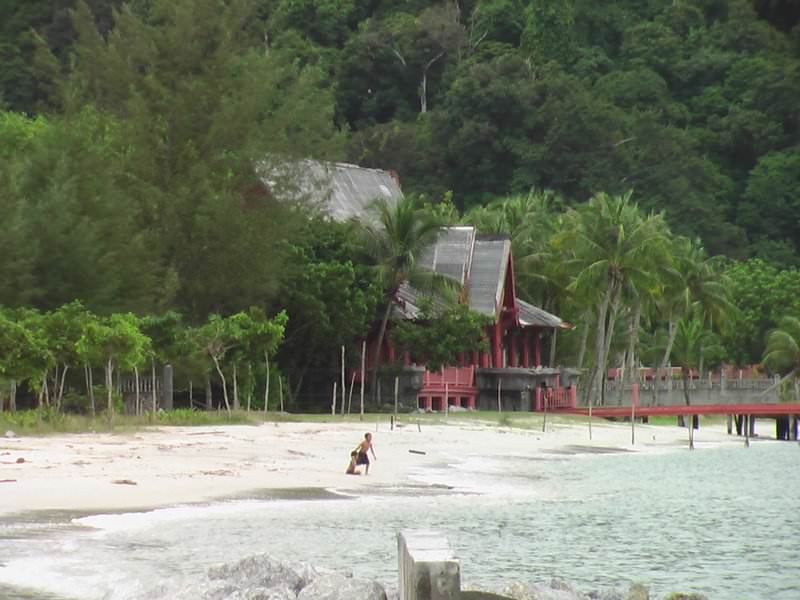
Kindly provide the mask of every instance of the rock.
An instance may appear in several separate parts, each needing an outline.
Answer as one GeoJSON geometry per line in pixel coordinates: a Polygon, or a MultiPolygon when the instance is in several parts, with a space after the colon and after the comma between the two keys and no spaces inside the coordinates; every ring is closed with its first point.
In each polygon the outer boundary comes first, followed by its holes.
{"type": "Polygon", "coordinates": [[[625,597],[625,600],[649,600],[649,591],[647,587],[640,583],[635,583],[630,586],[628,593],[625,597]]]}
{"type": "Polygon", "coordinates": [[[549,586],[538,584],[526,584],[519,582],[513,582],[507,586],[502,590],[501,594],[509,597],[515,600],[590,600],[589,597],[577,591],[567,582],[558,578],[554,578],[549,586]]]}
{"type": "Polygon", "coordinates": [[[302,573],[283,562],[279,561],[269,555],[263,554],[246,558],[235,563],[210,568],[208,574],[209,580],[223,580],[237,590],[252,590],[256,588],[265,591],[286,587],[292,590],[296,594],[312,580],[318,573],[313,567],[303,566],[302,573]]]}
{"type": "Polygon", "coordinates": [[[10,430],[7,430],[5,433],[5,437],[8,438],[13,438],[17,437],[14,431],[10,430]]]}
{"type": "Polygon", "coordinates": [[[315,579],[307,586],[303,588],[297,596],[297,600],[387,600],[387,596],[383,587],[375,581],[347,577],[338,573],[330,573],[321,575],[315,579]]]}
{"type": "Polygon", "coordinates": [[[664,597],[664,600],[708,600],[706,596],[702,594],[696,593],[690,593],[688,594],[679,592],[671,593],[664,597]]]}
{"type": "Polygon", "coordinates": [[[26,460],[22,457],[20,457],[15,460],[16,464],[22,464],[26,462],[26,460]]]}

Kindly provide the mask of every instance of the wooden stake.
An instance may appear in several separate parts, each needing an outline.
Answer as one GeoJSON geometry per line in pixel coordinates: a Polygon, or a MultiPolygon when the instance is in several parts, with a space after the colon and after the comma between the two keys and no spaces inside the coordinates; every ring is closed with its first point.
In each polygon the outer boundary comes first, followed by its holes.
{"type": "Polygon", "coordinates": [[[346,381],[345,380],[345,347],[343,344],[341,347],[341,415],[344,415],[345,409],[346,381]]]}
{"type": "Polygon", "coordinates": [[[336,405],[337,383],[339,382],[334,381],[333,388],[332,402],[331,409],[331,414],[335,416],[336,412],[336,405]]]}
{"type": "Polygon", "coordinates": [[[361,362],[361,376],[360,399],[360,420],[363,421],[364,411],[364,401],[365,379],[365,361],[366,345],[366,341],[362,341],[361,362]]]}
{"type": "Polygon", "coordinates": [[[348,404],[347,411],[348,415],[351,414],[352,396],[353,395],[354,381],[356,377],[356,372],[353,372],[351,379],[351,381],[348,398],[348,404]]]}
{"type": "MultiPolygon", "coordinates": [[[[264,413],[266,414],[268,410],[269,397],[270,383],[270,368],[269,364],[268,355],[266,351],[264,354],[266,370],[265,398],[264,399],[264,413]]],[[[281,408],[282,411],[282,405],[281,408]]]]}
{"type": "Polygon", "coordinates": [[[399,378],[400,377],[396,376],[394,382],[394,416],[396,420],[398,411],[398,402],[399,382],[399,378]]]}
{"type": "Polygon", "coordinates": [[[635,405],[631,397],[631,444],[635,446],[635,405]]]}
{"type": "Polygon", "coordinates": [[[500,376],[498,374],[497,400],[498,412],[502,412],[501,392],[502,388],[502,380],[500,376]]]}

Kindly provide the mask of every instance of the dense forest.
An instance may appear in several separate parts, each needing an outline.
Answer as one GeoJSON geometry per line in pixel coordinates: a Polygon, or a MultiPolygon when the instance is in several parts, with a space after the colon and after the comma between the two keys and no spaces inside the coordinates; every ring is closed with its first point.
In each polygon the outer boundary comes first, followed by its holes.
{"type": "Polygon", "coordinates": [[[193,327],[255,307],[289,313],[277,362],[299,393],[305,374],[332,368],[338,347],[362,336],[387,294],[350,227],[313,219],[278,198],[293,185],[290,174],[265,198],[251,195],[257,172],[275,157],[342,160],[399,172],[404,192],[443,222],[465,221],[511,236],[526,296],[582,326],[557,349],[566,365],[645,358],[653,364],[670,359],[673,343],[691,317],[714,337],[703,360],[761,361],[769,332],[786,315],[798,315],[800,300],[800,7],[791,0],[623,0],[607,3],[578,0],[173,0],[6,0],[0,7],[0,211],[5,216],[0,246],[0,306],[57,311],[77,299],[95,313],[165,314],[174,309],[193,327]],[[591,228],[639,228],[664,242],[645,259],[636,252],[622,257],[621,270],[666,269],[659,282],[622,276],[610,283],[588,279],[591,253],[581,247],[591,228]],[[671,266],[689,290],[689,263],[725,292],[703,309],[687,307],[704,299],[698,287],[689,302],[664,302],[671,266]],[[642,332],[642,352],[628,347],[631,329],[642,332]]]}

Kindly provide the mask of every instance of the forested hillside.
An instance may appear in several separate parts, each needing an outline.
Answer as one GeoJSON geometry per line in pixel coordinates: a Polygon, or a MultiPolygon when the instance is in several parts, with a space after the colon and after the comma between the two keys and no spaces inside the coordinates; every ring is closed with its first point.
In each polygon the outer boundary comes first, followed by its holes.
{"type": "MultiPolygon", "coordinates": [[[[625,0],[614,2],[543,0],[467,0],[456,3],[419,0],[252,0],[258,17],[248,24],[260,51],[288,52],[297,64],[317,67],[331,96],[333,123],[348,138],[339,158],[398,171],[406,192],[423,192],[432,200],[451,190],[457,207],[463,208],[534,187],[554,189],[575,204],[596,192],[621,193],[631,189],[645,209],[665,210],[674,231],[701,236],[710,251],[739,258],[757,256],[782,265],[800,264],[800,10],[793,0],[625,0]]],[[[6,108],[31,114],[60,109],[51,87],[51,73],[34,59],[38,34],[62,63],[67,65],[76,35],[68,14],[75,0],[6,0],[0,9],[0,97],[6,108]]],[[[89,0],[99,31],[108,31],[120,0],[89,0]]],[[[147,0],[132,0],[131,11],[148,4],[147,0]]]]}
{"type": "MultiPolygon", "coordinates": [[[[608,365],[661,365],[680,360],[685,368],[761,362],[780,373],[797,368],[796,344],[778,361],[775,331],[791,332],[800,308],[800,10],[793,0],[471,0],[462,2],[406,0],[4,0],[0,10],[0,396],[23,380],[32,389],[65,389],[64,373],[91,372],[114,362],[99,342],[123,333],[146,341],[117,367],[135,370],[155,361],[172,362],[189,381],[232,381],[268,390],[270,380],[306,409],[326,403],[344,345],[351,362],[374,324],[385,324],[400,281],[407,279],[424,240],[384,239],[384,254],[365,250],[363,230],[310,217],[309,204],[292,204],[295,159],[341,160],[397,171],[408,200],[398,207],[413,232],[415,219],[478,225],[481,231],[511,237],[519,295],[576,324],[550,350],[549,362],[591,369],[587,390],[608,365]],[[270,349],[254,334],[274,325],[270,349]],[[70,343],[59,337],[66,322],[76,325],[70,343]],[[83,338],[82,354],[68,353],[83,338]]],[[[80,389],[81,382],[66,380],[66,389],[80,389]]]]}

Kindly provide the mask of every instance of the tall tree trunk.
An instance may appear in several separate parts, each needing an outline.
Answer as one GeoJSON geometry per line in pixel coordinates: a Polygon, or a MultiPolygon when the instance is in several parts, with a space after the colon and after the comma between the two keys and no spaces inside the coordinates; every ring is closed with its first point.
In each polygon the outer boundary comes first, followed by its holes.
{"type": "Polygon", "coordinates": [[[620,383],[619,400],[617,405],[622,405],[622,401],[625,389],[628,381],[632,381],[633,370],[635,367],[635,354],[638,343],[640,322],[641,318],[641,302],[637,299],[634,304],[633,312],[630,321],[628,336],[628,345],[623,366],[622,379],[620,383]]]}
{"type": "Polygon", "coordinates": [[[134,365],[135,381],[135,414],[138,416],[142,414],[142,408],[140,392],[140,377],[138,367],[134,365]]]}
{"type": "Polygon", "coordinates": [[[91,367],[87,364],[84,365],[85,373],[85,377],[87,390],[87,394],[90,402],[90,406],[92,418],[96,417],[96,405],[93,387],[93,382],[92,371],[91,367]]]}
{"type": "Polygon", "coordinates": [[[607,329],[605,335],[599,383],[599,392],[602,404],[605,405],[605,388],[607,379],[608,361],[608,357],[613,337],[616,320],[619,310],[619,306],[621,299],[621,286],[617,286],[614,292],[611,304],[609,311],[607,329]]]}
{"type": "Polygon", "coordinates": [[[64,365],[61,375],[60,384],[58,387],[58,391],[56,401],[56,405],[58,410],[60,410],[63,398],[65,385],[65,380],[69,367],[66,365],[64,365]]]}
{"type": "Polygon", "coordinates": [[[548,364],[552,369],[555,365],[555,358],[557,347],[557,336],[558,330],[554,329],[551,336],[550,343],[550,354],[548,364]]]}
{"type": "Polygon", "coordinates": [[[223,391],[223,395],[227,413],[230,415],[231,413],[231,409],[228,397],[227,391],[226,380],[223,372],[220,367],[219,362],[216,356],[211,356],[218,374],[221,380],[223,391]]]}
{"type": "Polygon", "coordinates": [[[210,375],[207,371],[205,374],[205,410],[209,411],[213,410],[213,396],[210,375]]]}
{"type": "Polygon", "coordinates": [[[232,379],[233,381],[233,408],[238,411],[240,408],[240,404],[238,394],[237,366],[235,362],[233,365],[232,379]]]}
{"type": "Polygon", "coordinates": [[[667,374],[666,370],[669,360],[674,342],[677,332],[677,323],[671,314],[668,323],[668,338],[664,353],[660,365],[655,374],[655,378],[653,396],[655,405],[659,405],[660,381],[661,373],[664,373],[666,377],[671,377],[671,373],[667,374]]]}
{"type": "Polygon", "coordinates": [[[595,340],[595,363],[591,371],[586,387],[586,403],[590,405],[594,402],[596,394],[595,380],[602,367],[602,355],[605,344],[605,335],[607,314],[613,291],[611,281],[603,295],[602,299],[597,311],[596,339],[595,340]]]}
{"type": "Polygon", "coordinates": [[[109,417],[113,416],[113,364],[112,359],[108,358],[105,369],[105,379],[107,391],[107,410],[109,417]]]}
{"type": "Polygon", "coordinates": [[[279,374],[278,380],[279,386],[279,396],[280,412],[283,413],[284,411],[284,405],[283,390],[282,379],[279,374]]]}
{"type": "Polygon", "coordinates": [[[151,359],[151,391],[152,411],[154,414],[157,410],[156,379],[156,370],[155,366],[154,359],[151,359]]]}
{"type": "Polygon", "coordinates": [[[378,404],[377,388],[378,372],[380,361],[381,351],[384,338],[389,318],[393,304],[393,295],[387,298],[387,305],[382,318],[376,343],[376,348],[374,354],[374,362],[371,376],[370,389],[373,399],[374,406],[378,404]]]}
{"type": "Polygon", "coordinates": [[[17,385],[16,380],[11,380],[10,387],[9,401],[8,410],[11,412],[15,412],[17,408],[16,405],[16,401],[17,385]]]}
{"type": "Polygon", "coordinates": [[[264,355],[266,370],[266,381],[265,386],[264,405],[264,409],[265,415],[268,410],[269,399],[270,383],[270,369],[268,357],[268,354],[265,350],[264,355]]]}
{"type": "Polygon", "coordinates": [[[577,363],[577,367],[580,371],[582,369],[586,351],[588,341],[589,329],[589,322],[592,312],[589,308],[584,314],[583,318],[581,321],[583,325],[580,342],[577,363]]]}
{"type": "Polygon", "coordinates": [[[248,376],[247,399],[247,412],[249,413],[251,410],[252,399],[253,381],[252,364],[248,361],[248,376]]]}

